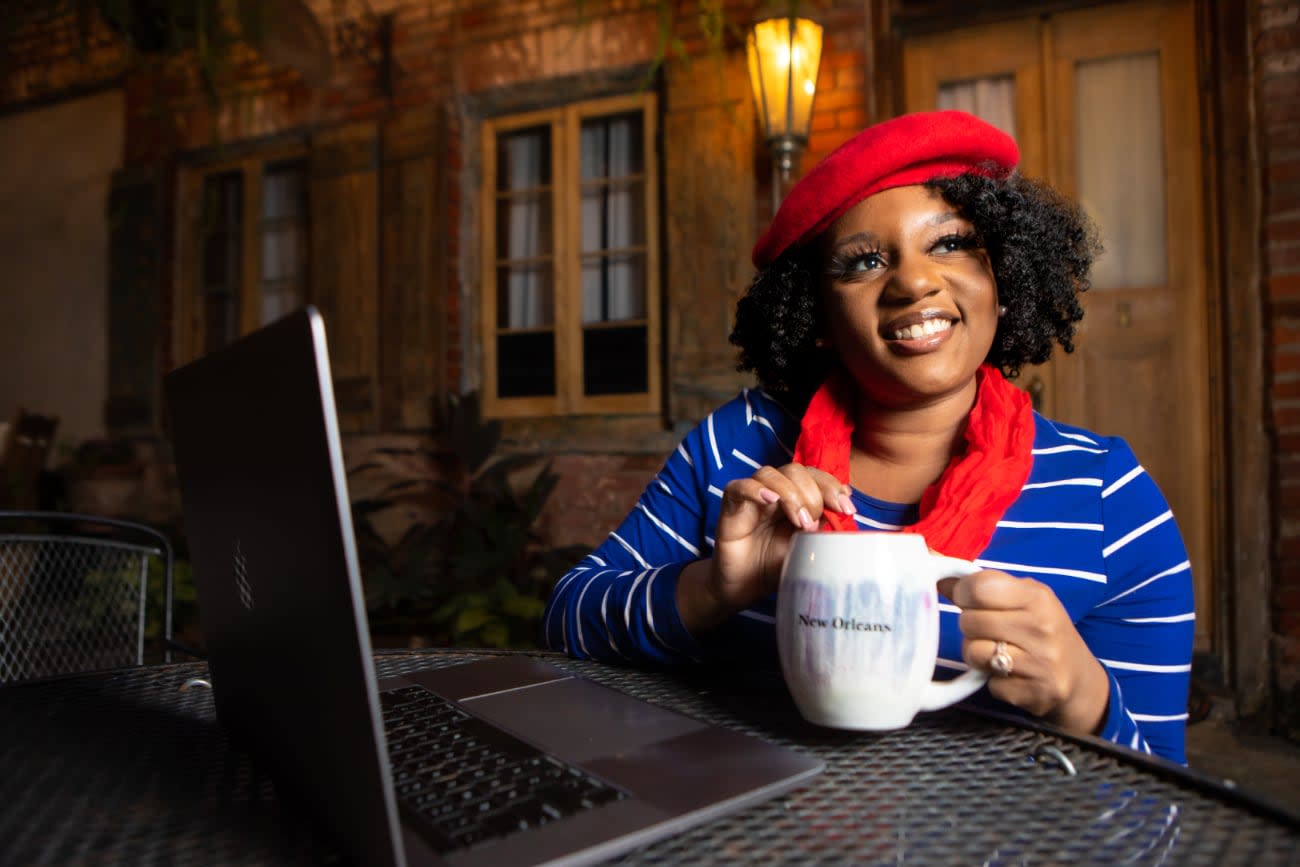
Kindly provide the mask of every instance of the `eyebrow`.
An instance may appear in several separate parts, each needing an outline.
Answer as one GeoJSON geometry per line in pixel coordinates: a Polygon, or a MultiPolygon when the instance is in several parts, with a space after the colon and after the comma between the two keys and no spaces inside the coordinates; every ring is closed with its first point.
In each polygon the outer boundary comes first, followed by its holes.
{"type": "Polygon", "coordinates": [[[850,246],[862,242],[874,244],[879,244],[879,239],[875,234],[870,232],[858,232],[840,239],[831,248],[831,252],[835,252],[847,246],[850,246]]]}
{"type": "MultiPolygon", "coordinates": [[[[831,253],[836,252],[844,247],[862,242],[875,244],[879,244],[879,238],[874,232],[856,232],[839,240],[831,248],[831,253]]],[[[937,227],[952,221],[965,219],[957,210],[947,210],[935,214],[925,220],[925,225],[931,227],[937,227]]]]}

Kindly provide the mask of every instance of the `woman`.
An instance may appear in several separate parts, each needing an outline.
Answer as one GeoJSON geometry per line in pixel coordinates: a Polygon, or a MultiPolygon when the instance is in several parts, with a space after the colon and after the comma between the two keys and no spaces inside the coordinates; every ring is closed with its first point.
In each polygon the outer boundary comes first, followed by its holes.
{"type": "Polygon", "coordinates": [[[753,253],[758,275],[739,305],[732,340],[761,384],[722,406],[686,437],[611,538],[558,582],[543,619],[546,642],[577,656],[664,663],[726,655],[774,654],[773,599],[791,534],[821,526],[922,532],[932,550],[977,561],[984,571],[942,583],[940,669],[988,669],[991,696],[1073,733],[1092,734],[1182,763],[1194,614],[1188,557],[1168,505],[1125,442],[1042,418],[1003,376],[1048,359],[1056,343],[1069,350],[1096,244],[1079,208],[1013,171],[1020,157],[1013,139],[964,112],[935,112],[900,117],[863,130],[796,183],[753,253]]]}

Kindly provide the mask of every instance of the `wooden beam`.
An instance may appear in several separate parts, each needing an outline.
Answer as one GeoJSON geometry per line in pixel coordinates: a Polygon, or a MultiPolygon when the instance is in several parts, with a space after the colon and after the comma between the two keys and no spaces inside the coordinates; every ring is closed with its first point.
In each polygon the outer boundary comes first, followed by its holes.
{"type": "Polygon", "coordinates": [[[1270,603],[1272,584],[1271,543],[1274,519],[1270,479],[1272,448],[1265,425],[1266,364],[1261,252],[1261,182],[1253,115],[1250,5],[1228,0],[1199,0],[1198,7],[1202,73],[1206,103],[1207,152],[1217,154],[1210,195],[1216,271],[1219,282],[1223,346],[1219,396],[1225,425],[1220,478],[1226,510],[1223,532],[1222,579],[1217,585],[1228,616],[1221,618],[1225,653],[1220,663],[1233,692],[1240,716],[1261,710],[1270,695],[1270,603]]]}

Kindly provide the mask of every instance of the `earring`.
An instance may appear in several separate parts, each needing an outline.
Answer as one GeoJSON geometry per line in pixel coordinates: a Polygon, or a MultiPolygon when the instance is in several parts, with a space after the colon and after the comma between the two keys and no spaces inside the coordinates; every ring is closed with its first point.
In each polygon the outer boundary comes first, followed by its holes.
{"type": "Polygon", "coordinates": [[[814,339],[814,344],[817,349],[824,349],[829,346],[829,342],[826,338],[822,337],[818,337],[814,339]]]}
{"type": "Polygon", "coordinates": [[[1007,308],[1006,305],[999,305],[998,310],[998,318],[1004,318],[1007,312],[1007,308]]]}

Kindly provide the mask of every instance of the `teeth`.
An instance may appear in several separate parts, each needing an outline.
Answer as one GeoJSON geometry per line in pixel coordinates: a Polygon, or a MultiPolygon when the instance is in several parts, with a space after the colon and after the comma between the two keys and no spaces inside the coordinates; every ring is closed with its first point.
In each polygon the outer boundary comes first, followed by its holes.
{"type": "Polygon", "coordinates": [[[899,340],[916,339],[948,330],[952,324],[948,319],[935,318],[894,331],[891,338],[899,340]]]}

